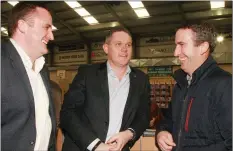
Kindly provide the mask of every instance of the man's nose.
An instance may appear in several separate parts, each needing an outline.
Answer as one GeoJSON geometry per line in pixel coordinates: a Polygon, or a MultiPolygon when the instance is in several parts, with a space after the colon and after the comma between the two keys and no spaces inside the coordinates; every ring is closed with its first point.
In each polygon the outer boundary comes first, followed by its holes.
{"type": "Polygon", "coordinates": [[[121,49],[122,51],[126,51],[127,49],[127,44],[122,44],[121,49]]]}
{"type": "Polygon", "coordinates": [[[54,40],[54,36],[52,30],[50,30],[48,34],[49,41],[50,40],[54,40]]]}
{"type": "Polygon", "coordinates": [[[177,45],[174,52],[174,56],[176,57],[180,54],[180,50],[177,45]]]}

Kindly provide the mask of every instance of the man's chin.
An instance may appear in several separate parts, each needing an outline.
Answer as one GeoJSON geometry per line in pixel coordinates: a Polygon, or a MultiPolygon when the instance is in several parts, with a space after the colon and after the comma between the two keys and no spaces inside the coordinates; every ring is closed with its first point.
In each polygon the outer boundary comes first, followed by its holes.
{"type": "Polygon", "coordinates": [[[48,54],[49,50],[48,49],[44,49],[40,52],[43,52],[40,54],[44,55],[48,54]]]}

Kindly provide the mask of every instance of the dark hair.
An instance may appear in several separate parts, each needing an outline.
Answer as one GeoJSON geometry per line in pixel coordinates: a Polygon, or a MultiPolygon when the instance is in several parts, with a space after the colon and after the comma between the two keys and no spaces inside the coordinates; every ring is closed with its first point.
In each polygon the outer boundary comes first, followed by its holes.
{"type": "Polygon", "coordinates": [[[216,46],[216,42],[217,34],[215,27],[211,24],[205,22],[205,23],[198,24],[186,25],[178,29],[188,29],[192,30],[194,34],[193,35],[195,46],[197,46],[204,42],[208,42],[209,44],[210,49],[210,53],[212,53],[214,50],[216,46]]]}
{"type": "MultiPolygon", "coordinates": [[[[25,20],[25,21],[29,19],[29,15],[35,12],[38,7],[46,9],[48,12],[48,9],[43,5],[39,2],[19,2],[13,7],[10,13],[10,15],[8,21],[8,33],[9,37],[12,37],[17,27],[17,24],[20,19],[25,20]]],[[[32,19],[31,18],[30,22],[33,27],[34,24],[34,20],[32,19]]]]}
{"type": "Polygon", "coordinates": [[[110,39],[115,32],[124,32],[128,34],[131,38],[132,40],[132,36],[128,30],[124,28],[115,28],[111,30],[110,30],[105,39],[105,43],[109,43],[110,39]]]}

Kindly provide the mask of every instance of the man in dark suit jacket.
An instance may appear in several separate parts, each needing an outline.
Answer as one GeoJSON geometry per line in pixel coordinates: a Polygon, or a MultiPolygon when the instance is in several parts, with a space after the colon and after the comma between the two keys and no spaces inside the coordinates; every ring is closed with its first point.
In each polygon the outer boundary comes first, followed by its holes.
{"type": "Polygon", "coordinates": [[[141,71],[130,67],[129,64],[132,52],[132,39],[129,33],[123,29],[117,29],[117,30],[110,32],[110,34],[106,39],[103,49],[108,56],[108,61],[104,63],[80,67],[77,74],[65,96],[64,102],[61,111],[60,123],[65,135],[65,140],[63,146],[63,151],[72,151],[97,150],[101,151],[112,150],[129,150],[144,132],[149,125],[150,100],[149,97],[149,81],[147,76],[141,71]]]}
{"type": "Polygon", "coordinates": [[[47,70],[44,66],[45,61],[42,55],[48,52],[46,45],[49,40],[53,40],[52,27],[52,19],[50,14],[46,9],[36,5],[23,2],[19,2],[12,10],[11,18],[9,18],[9,31],[10,40],[2,44],[1,49],[1,151],[25,151],[44,150],[55,151],[55,137],[56,125],[54,109],[50,94],[49,78],[47,70]]]}

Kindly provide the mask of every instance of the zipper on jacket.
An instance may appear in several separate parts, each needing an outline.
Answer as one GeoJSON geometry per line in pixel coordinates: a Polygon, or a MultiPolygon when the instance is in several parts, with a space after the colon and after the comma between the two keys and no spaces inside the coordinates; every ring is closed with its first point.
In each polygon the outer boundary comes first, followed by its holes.
{"type": "Polygon", "coordinates": [[[182,151],[180,150],[181,148],[180,144],[181,146],[180,142],[181,144],[180,140],[181,141],[183,127],[185,119],[185,115],[186,115],[185,113],[188,102],[188,92],[190,85],[188,85],[186,90],[185,92],[184,99],[181,112],[181,118],[180,123],[178,136],[177,143],[176,151],[182,151]]]}
{"type": "Polygon", "coordinates": [[[191,98],[191,100],[189,102],[187,113],[185,123],[185,131],[188,132],[188,128],[190,115],[190,111],[192,106],[193,98],[191,98]]]}

